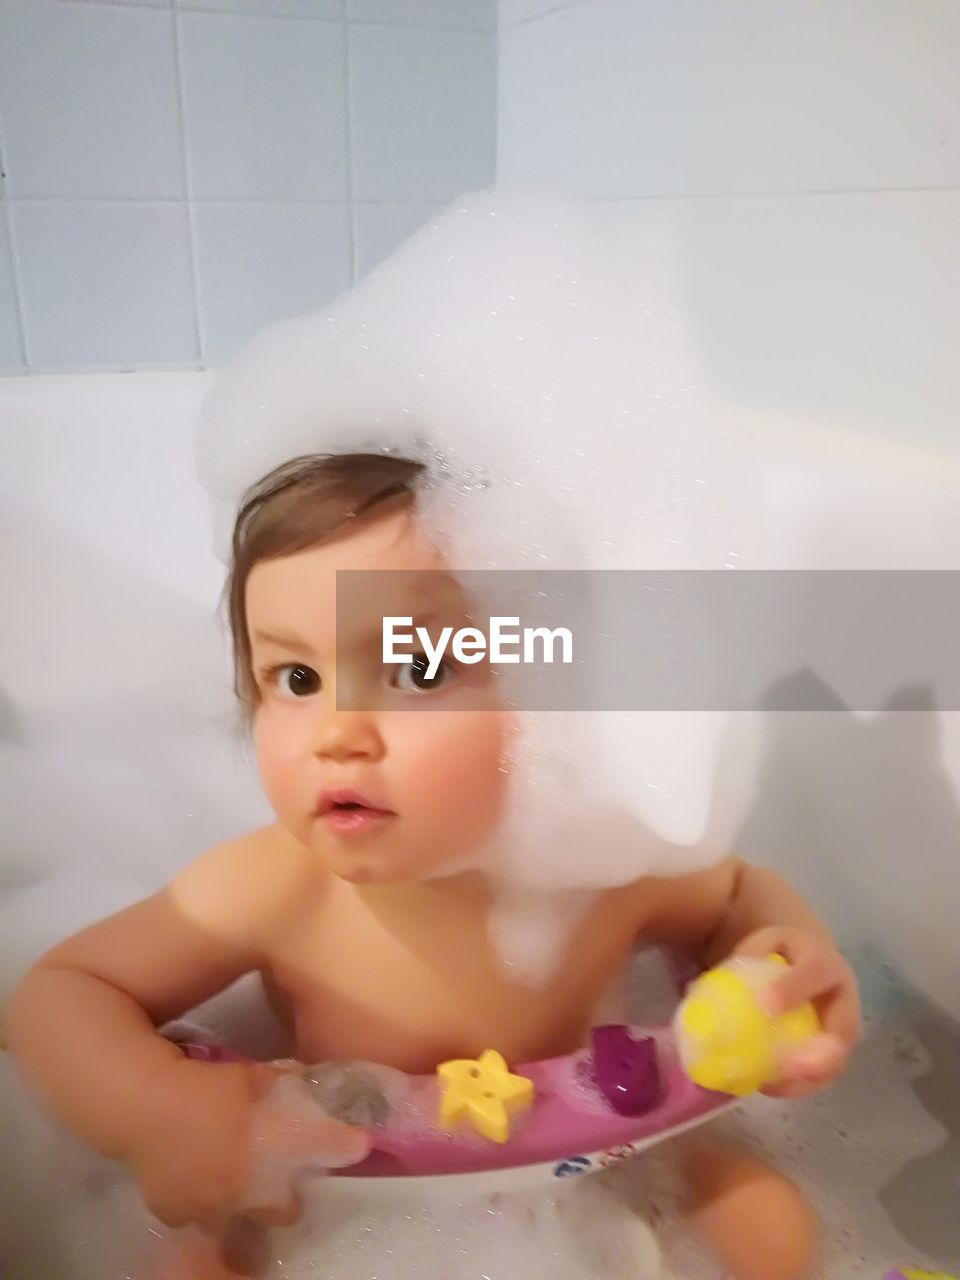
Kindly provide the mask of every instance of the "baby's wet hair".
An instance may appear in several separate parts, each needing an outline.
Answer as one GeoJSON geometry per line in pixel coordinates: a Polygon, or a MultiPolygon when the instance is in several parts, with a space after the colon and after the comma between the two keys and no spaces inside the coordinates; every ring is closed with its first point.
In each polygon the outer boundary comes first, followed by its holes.
{"type": "Polygon", "coordinates": [[[422,463],[383,452],[299,456],[274,469],[246,491],[240,505],[233,530],[230,568],[225,591],[233,647],[235,692],[248,715],[260,700],[252,666],[250,638],[246,618],[245,593],[250,571],[260,562],[308,550],[342,530],[351,521],[393,500],[414,500],[417,484],[425,469],[422,463]]]}

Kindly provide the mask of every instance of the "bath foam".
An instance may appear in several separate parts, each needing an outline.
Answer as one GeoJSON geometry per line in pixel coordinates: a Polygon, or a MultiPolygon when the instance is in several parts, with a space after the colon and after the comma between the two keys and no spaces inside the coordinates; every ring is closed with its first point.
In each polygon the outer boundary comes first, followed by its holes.
{"type": "MultiPolygon", "coordinates": [[[[699,1250],[682,1218],[670,1143],[600,1174],[563,1181],[552,1191],[488,1196],[459,1195],[455,1179],[439,1193],[417,1193],[389,1208],[363,1199],[363,1187],[322,1179],[307,1188],[307,1215],[297,1227],[272,1234],[271,1263],[262,1280],[378,1280],[413,1280],[438,1274],[453,1280],[506,1280],[548,1273],[569,1280],[625,1276],[640,1280],[725,1280],[722,1270],[699,1250]],[[665,1256],[659,1272],[646,1224],[651,1224],[665,1256]]],[[[914,1176],[922,1161],[936,1161],[950,1135],[921,1097],[933,1066],[949,1081],[952,1058],[917,1038],[909,1009],[867,1020],[867,1035],[849,1073],[825,1094],[800,1104],[761,1098],[748,1101],[736,1115],[715,1121],[710,1136],[727,1137],[777,1164],[809,1194],[823,1223],[824,1249],[811,1280],[879,1280],[891,1266],[908,1264],[957,1274],[960,1254],[900,1236],[884,1207],[884,1191],[898,1178],[914,1176]]],[[[159,1225],[147,1216],[128,1177],[42,1122],[29,1106],[7,1057],[0,1057],[0,1098],[7,1121],[3,1157],[10,1193],[0,1204],[0,1235],[6,1248],[4,1280],[115,1280],[152,1274],[159,1225]]],[[[635,966],[629,1016],[647,1022],[657,1011],[648,1004],[654,986],[669,990],[647,956],[635,966]]],[[[931,1190],[937,1206],[948,1204],[955,1167],[947,1157],[931,1190]]]]}
{"type": "MultiPolygon", "coordinates": [[[[921,1242],[904,1238],[884,1207],[888,1186],[942,1149],[944,1132],[912,1095],[908,1082],[922,1070],[927,1058],[923,1047],[907,1023],[889,1020],[872,1026],[850,1072],[831,1089],[801,1104],[758,1097],[747,1102],[737,1114],[719,1119],[710,1127],[710,1137],[731,1143],[754,1154],[792,1179],[809,1199],[820,1222],[821,1245],[810,1280],[880,1280],[896,1263],[955,1273],[960,1254],[926,1252],[921,1242]]],[[[645,1221],[657,1223],[665,1276],[696,1280],[727,1280],[727,1273],[696,1241],[682,1215],[682,1189],[672,1162],[672,1148],[665,1146],[614,1171],[612,1180],[645,1221]]],[[[949,1202],[948,1172],[944,1170],[937,1207],[942,1213],[949,1202]]]]}
{"type": "MultiPolygon", "coordinates": [[[[534,198],[479,194],[462,201],[424,228],[364,282],[326,309],[264,331],[223,371],[207,398],[196,435],[196,463],[213,508],[217,551],[224,558],[238,501],[246,488],[275,466],[301,454],[374,450],[415,457],[428,465],[418,514],[454,569],[664,570],[749,567],[751,504],[747,466],[701,402],[698,365],[677,304],[682,290],[667,230],[631,246],[627,271],[615,249],[570,208],[534,198]]],[[[651,874],[674,874],[707,865],[727,852],[752,796],[757,747],[752,716],[708,711],[524,711],[511,769],[512,795],[495,868],[520,891],[505,905],[498,929],[503,951],[523,970],[542,968],[529,937],[510,924],[513,903],[528,889],[566,890],[598,890],[651,874]]]]}
{"type": "Polygon", "coordinates": [[[647,1225],[617,1198],[608,1194],[599,1175],[582,1179],[557,1179],[554,1188],[524,1193],[471,1195],[454,1189],[417,1195],[393,1205],[371,1205],[342,1187],[318,1186],[302,1223],[276,1240],[277,1247],[263,1280],[306,1280],[319,1274],[326,1280],[372,1280],[389,1275],[392,1280],[419,1280],[423,1276],[459,1280],[505,1280],[549,1274],[555,1280],[660,1280],[659,1250],[647,1225]]]}

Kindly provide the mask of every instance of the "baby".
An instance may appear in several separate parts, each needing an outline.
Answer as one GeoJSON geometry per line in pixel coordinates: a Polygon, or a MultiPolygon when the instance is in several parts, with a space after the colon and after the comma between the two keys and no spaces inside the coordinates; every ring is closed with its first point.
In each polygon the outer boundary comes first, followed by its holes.
{"type": "MultiPolygon", "coordinates": [[[[73,1133],[133,1170],[149,1208],[167,1225],[204,1227],[183,1271],[195,1279],[229,1274],[216,1235],[233,1214],[282,1224],[299,1213],[292,1189],[252,1204],[248,1194],[255,1127],[262,1151],[294,1142],[336,1152],[344,1164],[365,1154],[364,1133],[325,1117],[293,1134],[264,1129],[260,1101],[276,1078],[275,1066],[194,1061],[156,1029],[256,970],[304,1062],[365,1058],[415,1073],[495,1047],[512,1063],[568,1053],[583,1045],[598,1007],[639,941],[669,945],[706,966],[732,955],[782,954],[791,965],[769,996],[773,1013],[813,999],[823,1031],[788,1063],[775,1093],[795,1098],[821,1087],[841,1072],[859,1034],[855,979],[822,924],[780,877],[732,857],[706,870],[674,878],[648,878],[597,894],[548,980],[537,988],[516,983],[498,962],[487,927],[496,892],[476,855],[495,837],[505,801],[512,716],[498,705],[491,669],[446,661],[430,680],[421,661],[393,667],[382,662],[382,618],[422,614],[416,575],[432,585],[434,621],[463,608],[454,576],[416,519],[421,464],[385,454],[302,457],[274,471],[246,495],[235,525],[229,595],[238,694],[251,719],[259,771],[277,821],[206,852],[157,894],[63,942],[37,962],[15,993],[5,1018],[9,1045],[25,1081],[73,1133]],[[336,620],[337,570],[405,570],[368,607],[336,620]]],[[[788,1181],[748,1156],[699,1141],[677,1146],[689,1184],[689,1213],[738,1280],[797,1280],[809,1263],[815,1235],[808,1207],[788,1181]]]]}

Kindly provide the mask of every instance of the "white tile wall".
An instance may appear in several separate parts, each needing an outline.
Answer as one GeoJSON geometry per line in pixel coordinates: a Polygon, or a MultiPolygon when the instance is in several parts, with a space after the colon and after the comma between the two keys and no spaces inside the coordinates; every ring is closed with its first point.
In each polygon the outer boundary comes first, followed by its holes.
{"type": "Polygon", "coordinates": [[[57,2],[53,0],[5,0],[0,7],[0,95],[8,197],[180,198],[184,195],[177,123],[177,97],[173,29],[170,15],[145,8],[57,2]]]}
{"type": "Polygon", "coordinates": [[[345,43],[339,26],[245,15],[184,12],[180,18],[186,148],[192,195],[195,199],[345,200],[347,196],[347,147],[345,93],[345,43]]]}
{"type": "Polygon", "coordinates": [[[958,451],[958,407],[960,403],[960,312],[960,190],[931,192],[834,193],[828,196],[781,196],[750,199],[648,200],[597,209],[615,225],[626,222],[639,242],[650,239],[655,218],[665,221],[682,275],[679,308],[690,330],[705,383],[753,420],[817,424],[847,432],[908,441],[947,453],[958,451]]]}
{"type": "Polygon", "coordinates": [[[197,361],[186,210],[182,203],[22,201],[13,205],[15,237],[23,293],[27,352],[32,365],[42,368],[91,365],[108,367],[197,361]]]}
{"type": "Polygon", "coordinates": [[[343,0],[173,0],[178,8],[185,10],[201,10],[223,12],[257,14],[261,16],[289,16],[303,18],[339,19],[343,17],[343,0]]]}
{"type": "Polygon", "coordinates": [[[476,29],[491,29],[497,26],[497,11],[496,0],[346,0],[349,19],[357,21],[371,21],[423,25],[435,24],[476,29]]]}
{"type": "Polygon", "coordinates": [[[499,175],[503,181],[555,185],[589,198],[946,186],[960,182],[960,95],[956,90],[956,69],[960,62],[960,6],[953,0],[885,0],[780,0],[727,0],[721,5],[692,0],[592,0],[501,31],[499,175]]]}
{"type": "Polygon", "coordinates": [[[13,278],[8,231],[7,210],[4,203],[0,200],[0,374],[18,368],[23,360],[19,331],[19,324],[13,278]]]}
{"type": "Polygon", "coordinates": [[[411,235],[433,216],[442,210],[443,205],[383,205],[358,205],[355,215],[356,269],[358,278],[365,275],[387,257],[392,250],[411,235]]]}
{"type": "Polygon", "coordinates": [[[591,0],[499,0],[498,13],[500,27],[505,28],[536,19],[557,10],[591,2],[591,0]]]}
{"type": "Polygon", "coordinates": [[[332,298],[350,285],[350,210],[348,205],[284,204],[209,204],[198,205],[195,216],[200,313],[205,352],[214,363],[227,356],[258,326],[312,309],[320,298],[332,298]],[[297,262],[297,271],[290,270],[290,262],[297,262]]]}
{"type": "Polygon", "coordinates": [[[262,324],[327,301],[382,257],[441,204],[494,178],[496,0],[349,0],[309,0],[0,0],[0,140],[6,172],[5,196],[16,234],[7,246],[5,206],[0,202],[0,371],[219,362],[262,324]],[[19,292],[10,285],[11,264],[18,267],[19,292]]]}
{"type": "Polygon", "coordinates": [[[494,113],[488,109],[496,94],[496,33],[359,24],[351,29],[350,48],[354,192],[358,199],[391,202],[446,201],[478,183],[495,165],[496,126],[494,113]]]}
{"type": "Polygon", "coordinates": [[[504,185],[544,186],[588,199],[596,216],[617,214],[642,245],[654,215],[667,226],[682,279],[677,302],[714,393],[736,418],[770,425],[804,423],[822,431],[889,437],[956,454],[960,392],[960,321],[954,301],[960,291],[960,97],[955,88],[960,55],[960,7],[954,1],[872,0],[727,0],[721,5],[694,0],[500,0],[498,177],[504,185]]]}

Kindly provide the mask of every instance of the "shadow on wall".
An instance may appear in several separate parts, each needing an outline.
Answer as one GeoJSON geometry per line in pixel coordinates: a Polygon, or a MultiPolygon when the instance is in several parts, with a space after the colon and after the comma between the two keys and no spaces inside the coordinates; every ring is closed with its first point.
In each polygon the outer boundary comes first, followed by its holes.
{"type": "Polygon", "coordinates": [[[17,746],[24,746],[24,738],[22,726],[12,700],[0,685],[0,743],[17,746]]]}
{"type": "Polygon", "coordinates": [[[960,1016],[960,993],[956,981],[956,915],[960,814],[955,787],[943,764],[941,715],[931,703],[926,711],[900,710],[901,698],[916,708],[920,693],[906,689],[890,698],[881,713],[867,718],[851,713],[816,675],[802,672],[786,679],[769,693],[769,706],[796,705],[800,695],[816,706],[832,700],[834,709],[826,712],[767,712],[765,749],[756,804],[741,832],[739,847],[747,858],[779,869],[814,904],[852,954],[878,954],[955,1017],[960,1016]]]}
{"type": "MultiPolygon", "coordinates": [[[[914,1042],[918,1040],[930,1059],[908,1085],[943,1136],[932,1148],[901,1163],[894,1148],[887,1152],[897,1170],[879,1192],[879,1205],[910,1249],[953,1270],[960,1264],[960,1217],[953,1212],[960,1166],[960,1098],[956,1086],[960,1047],[960,997],[955,960],[960,807],[952,780],[943,767],[942,719],[928,690],[926,710],[918,711],[925,691],[906,688],[891,696],[882,712],[868,718],[852,713],[818,676],[808,671],[787,677],[767,693],[765,750],[756,805],[741,831],[738,850],[751,860],[780,869],[825,918],[858,971],[865,1010],[875,1024],[897,1029],[905,1065],[916,1064],[914,1042]],[[776,707],[798,705],[830,707],[828,711],[784,712],[776,707]]],[[[882,1052],[876,1042],[862,1051],[870,1061],[882,1052]]]]}
{"type": "Polygon", "coordinates": [[[881,1203],[896,1228],[914,1248],[946,1260],[952,1268],[960,1263],[960,1217],[955,1210],[960,1166],[960,1093],[957,1088],[958,1065],[960,1061],[960,1028],[950,1022],[918,992],[913,992],[903,1019],[929,1056],[927,1069],[911,1086],[920,1104],[945,1131],[944,1142],[931,1152],[907,1162],[880,1194],[881,1203]]]}

